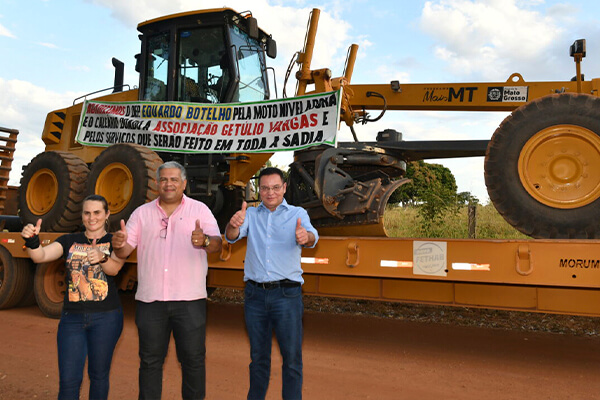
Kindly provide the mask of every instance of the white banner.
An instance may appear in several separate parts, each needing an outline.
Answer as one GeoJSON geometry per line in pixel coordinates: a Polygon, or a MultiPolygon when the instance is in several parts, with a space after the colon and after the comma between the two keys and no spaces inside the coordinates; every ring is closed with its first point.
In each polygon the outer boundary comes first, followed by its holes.
{"type": "Polygon", "coordinates": [[[88,101],[84,103],[76,140],[83,145],[105,147],[120,143],[135,143],[157,151],[200,153],[223,152],[227,153],[244,152],[270,152],[295,150],[321,144],[334,146],[339,120],[340,90],[335,92],[251,103],[218,104],[168,102],[114,102],[88,101]]]}

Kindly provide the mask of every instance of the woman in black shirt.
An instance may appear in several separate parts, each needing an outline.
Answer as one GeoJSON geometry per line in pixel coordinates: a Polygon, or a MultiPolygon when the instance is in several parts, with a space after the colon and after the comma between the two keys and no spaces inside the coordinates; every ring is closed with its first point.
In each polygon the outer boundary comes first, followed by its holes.
{"type": "Polygon", "coordinates": [[[61,236],[54,242],[44,247],[40,246],[38,234],[41,229],[42,219],[38,220],[35,226],[31,224],[26,225],[22,232],[30,258],[37,263],[51,262],[62,257],[65,261],[67,290],[65,294],[63,309],[57,333],[58,356],[60,381],[59,400],[79,399],[80,389],[86,357],[88,361],[88,373],[90,381],[89,399],[107,399],[109,387],[109,375],[113,352],[123,328],[123,313],[114,278],[124,264],[124,260],[118,258],[112,252],[111,239],[113,235],[107,232],[109,212],[107,203],[103,196],[91,195],[84,199],[82,217],[85,232],[66,234],[61,236]]]}

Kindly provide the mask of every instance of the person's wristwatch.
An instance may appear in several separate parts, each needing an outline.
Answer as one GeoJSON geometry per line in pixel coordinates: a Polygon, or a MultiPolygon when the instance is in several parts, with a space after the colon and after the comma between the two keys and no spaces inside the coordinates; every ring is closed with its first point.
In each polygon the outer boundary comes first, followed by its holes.
{"type": "Polygon", "coordinates": [[[205,237],[204,241],[202,245],[203,248],[207,248],[210,244],[210,237],[207,235],[205,235],[205,237]]]}
{"type": "Polygon", "coordinates": [[[100,263],[105,263],[109,260],[108,259],[107,253],[106,255],[104,252],[103,257],[99,262],[100,263]]]}

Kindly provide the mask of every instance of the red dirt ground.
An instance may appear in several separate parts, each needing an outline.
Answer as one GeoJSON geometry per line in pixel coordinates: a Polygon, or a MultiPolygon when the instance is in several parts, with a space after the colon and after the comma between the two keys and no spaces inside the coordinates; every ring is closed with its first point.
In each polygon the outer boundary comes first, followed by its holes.
{"type": "MultiPolygon", "coordinates": [[[[304,350],[304,396],[305,400],[402,399],[486,399],[600,399],[600,338],[445,325],[369,317],[306,312],[304,350]]],[[[0,399],[56,399],[58,387],[55,335],[58,321],[44,318],[36,306],[0,311],[0,399]]],[[[207,340],[207,400],[244,399],[246,394],[248,377],[249,347],[244,329],[242,305],[209,302],[207,340]]],[[[111,373],[110,399],[137,399],[137,333],[133,319],[134,305],[132,296],[123,296],[126,318],[124,331],[116,350],[111,373]]],[[[180,399],[181,375],[172,343],[164,372],[163,400],[180,399]]],[[[281,387],[280,356],[274,353],[271,384],[267,399],[279,399],[281,387]]],[[[87,383],[83,382],[82,399],[87,399],[87,383]]]]}

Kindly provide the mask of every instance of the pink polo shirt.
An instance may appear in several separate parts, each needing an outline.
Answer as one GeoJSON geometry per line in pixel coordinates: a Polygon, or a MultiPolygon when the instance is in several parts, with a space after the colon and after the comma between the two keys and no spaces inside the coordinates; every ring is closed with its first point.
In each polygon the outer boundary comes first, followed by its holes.
{"type": "Polygon", "coordinates": [[[206,251],[201,247],[194,247],[190,239],[197,219],[205,235],[220,236],[220,232],[216,221],[209,208],[204,204],[184,195],[182,202],[169,218],[159,204],[157,199],[138,207],[132,214],[127,223],[128,243],[137,249],[137,266],[138,284],[135,299],[143,302],[162,301],[186,301],[207,298],[206,279],[208,268],[206,251]]]}

